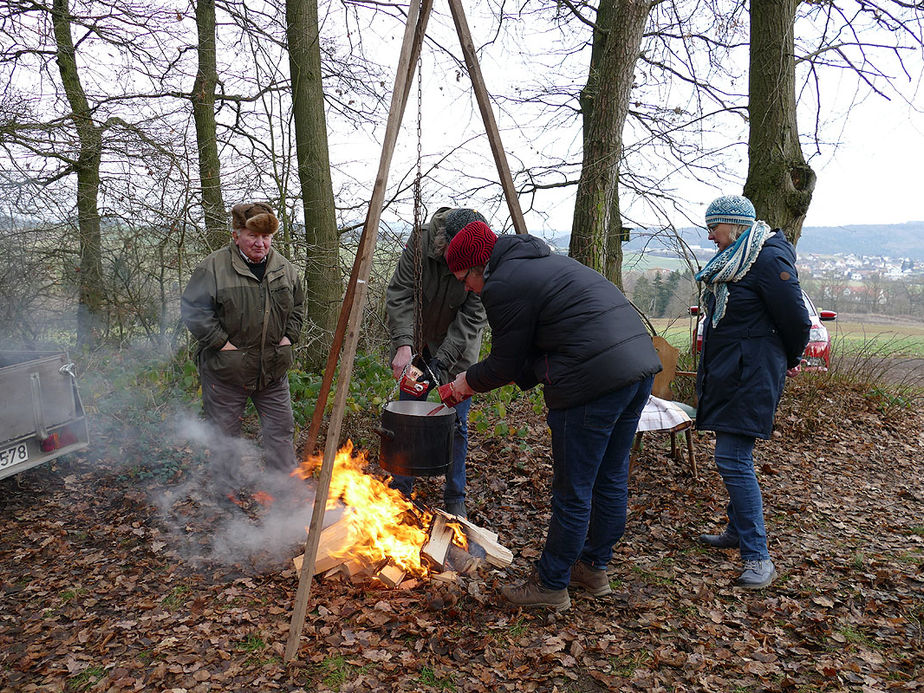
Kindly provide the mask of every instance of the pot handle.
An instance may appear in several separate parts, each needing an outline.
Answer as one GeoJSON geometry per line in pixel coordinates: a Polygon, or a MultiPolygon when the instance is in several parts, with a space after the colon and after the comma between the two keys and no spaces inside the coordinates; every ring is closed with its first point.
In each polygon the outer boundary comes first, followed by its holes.
{"type": "Polygon", "coordinates": [[[386,437],[389,441],[393,441],[395,438],[395,434],[393,431],[380,427],[375,429],[376,434],[377,432],[381,438],[386,439],[386,437]]]}

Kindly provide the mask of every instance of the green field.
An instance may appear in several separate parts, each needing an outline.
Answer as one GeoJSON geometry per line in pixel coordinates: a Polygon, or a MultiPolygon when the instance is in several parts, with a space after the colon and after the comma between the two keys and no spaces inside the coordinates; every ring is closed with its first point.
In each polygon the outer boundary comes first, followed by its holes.
{"type": "Polygon", "coordinates": [[[924,323],[914,323],[900,322],[888,323],[855,321],[858,317],[853,315],[851,321],[841,320],[826,323],[832,338],[832,349],[839,353],[854,354],[861,353],[882,356],[911,356],[920,357],[924,356],[924,323]]]}
{"type": "MultiPolygon", "coordinates": [[[[845,355],[854,355],[861,354],[888,357],[906,356],[911,357],[924,357],[924,322],[897,321],[889,322],[882,320],[863,322],[861,316],[853,316],[848,320],[837,320],[824,323],[831,335],[833,352],[845,355]]],[[[661,318],[650,320],[658,333],[682,351],[688,350],[691,343],[692,321],[686,318],[673,320],[661,318]]]]}

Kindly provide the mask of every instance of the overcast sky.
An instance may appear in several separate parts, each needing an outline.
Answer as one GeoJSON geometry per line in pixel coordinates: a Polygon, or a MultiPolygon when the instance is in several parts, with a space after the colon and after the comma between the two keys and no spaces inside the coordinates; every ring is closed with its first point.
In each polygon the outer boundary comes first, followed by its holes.
{"type": "Polygon", "coordinates": [[[853,114],[842,137],[843,143],[832,157],[824,157],[812,163],[819,177],[806,223],[811,226],[892,223],[924,220],[924,115],[915,113],[905,105],[893,102],[866,103],[853,114]]]}
{"type": "MultiPolygon", "coordinates": [[[[819,154],[806,144],[803,151],[819,178],[805,226],[833,226],[924,221],[924,204],[920,190],[924,181],[924,117],[893,93],[891,102],[872,94],[853,107],[845,121],[842,117],[858,88],[848,72],[834,72],[825,77],[822,136],[827,141],[819,154]],[[843,97],[838,104],[838,86],[831,81],[842,81],[843,97]]],[[[440,59],[429,46],[424,50],[423,153],[425,162],[434,162],[465,142],[465,153],[452,154],[424,184],[424,197],[431,213],[458,187],[498,180],[467,74],[439,70],[440,59]]],[[[515,126],[528,116],[520,107],[507,103],[495,111],[513,172],[524,160],[536,166],[535,156],[530,162],[530,149],[545,153],[580,142],[580,128],[550,128],[533,140],[524,140],[515,126]]],[[[719,194],[741,194],[747,170],[746,151],[747,126],[741,119],[738,132],[726,133],[737,142],[732,170],[741,176],[737,182],[697,185],[679,176],[674,184],[678,198],[685,200],[690,217],[670,219],[677,227],[700,223],[703,210],[719,194]]],[[[509,93],[509,85],[548,68],[509,46],[487,43],[480,57],[487,88],[493,94],[509,93]]],[[[544,192],[535,202],[542,214],[527,214],[527,226],[533,234],[570,233],[575,187],[544,192]]],[[[392,186],[408,170],[416,152],[416,92],[411,95],[390,177],[392,186]]],[[[440,44],[459,56],[458,40],[444,12],[434,13],[427,36],[437,36],[440,44]]],[[[378,47],[393,76],[402,35],[393,29],[383,34],[378,47]]],[[[363,171],[357,178],[371,177],[381,144],[380,133],[369,133],[370,141],[364,146],[363,171]]],[[[620,199],[630,225],[656,225],[661,222],[648,211],[631,210],[628,195],[620,199]]],[[[480,18],[473,7],[468,16],[475,37],[492,36],[493,18],[480,18]]],[[[810,105],[802,105],[799,125],[803,134],[809,131],[815,115],[810,105]]],[[[554,31],[544,35],[551,60],[557,59],[553,51],[554,31]]],[[[500,227],[508,212],[501,207],[492,220],[500,227]]],[[[354,149],[357,133],[351,131],[342,145],[354,149]]],[[[917,90],[916,106],[924,113],[924,89],[917,90]]],[[[905,82],[900,86],[906,96],[914,94],[914,85],[905,82]]],[[[910,56],[912,70],[919,68],[920,52],[910,56]]],[[[887,71],[894,76],[902,72],[897,68],[887,71]]],[[[579,60],[578,79],[585,68],[579,60]]],[[[521,195],[524,210],[530,201],[521,195]]]]}

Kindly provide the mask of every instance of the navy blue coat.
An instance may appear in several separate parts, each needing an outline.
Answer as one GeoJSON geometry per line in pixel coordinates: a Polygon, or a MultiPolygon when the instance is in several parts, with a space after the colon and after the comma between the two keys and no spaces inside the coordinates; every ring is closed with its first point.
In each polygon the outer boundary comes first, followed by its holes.
{"type": "Polygon", "coordinates": [[[696,385],[698,400],[696,425],[698,429],[732,433],[767,439],[771,435],[775,413],[784,387],[787,369],[798,365],[808,340],[811,323],[802,296],[795,265],[795,250],[778,228],[767,240],[751,268],[741,280],[728,284],[729,292],[725,315],[715,328],[710,321],[715,307],[715,296],[710,292],[707,299],[703,344],[696,385]]]}
{"type": "Polygon", "coordinates": [[[540,239],[525,235],[500,235],[487,263],[481,299],[492,331],[492,347],[488,358],[468,368],[466,379],[475,391],[484,392],[514,381],[524,389],[543,382],[546,405],[552,410],[582,405],[661,371],[661,364],[650,337],[637,313],[618,288],[599,273],[568,257],[552,254],[547,244],[540,239]]]}

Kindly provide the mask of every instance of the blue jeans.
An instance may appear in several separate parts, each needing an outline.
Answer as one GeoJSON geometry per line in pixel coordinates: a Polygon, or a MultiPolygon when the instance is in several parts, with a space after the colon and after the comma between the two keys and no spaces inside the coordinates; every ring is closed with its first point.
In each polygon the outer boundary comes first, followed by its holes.
{"type": "Polygon", "coordinates": [[[754,437],[716,431],[715,456],[716,465],[730,498],[727,507],[728,522],[727,533],[738,536],[741,556],[742,560],[765,560],[770,558],[767,546],[767,540],[764,523],[761,491],[754,470],[752,454],[755,442],[754,437]]]}
{"type": "MultiPolygon", "coordinates": [[[[464,502],[466,494],[466,461],[468,442],[467,418],[471,404],[471,398],[465,400],[456,406],[457,418],[452,447],[452,459],[446,477],[444,492],[444,503],[464,502]]],[[[413,490],[415,476],[394,475],[390,486],[400,491],[409,498],[413,490]]],[[[426,400],[428,392],[420,396],[416,396],[400,391],[399,400],[414,400],[421,401],[426,400]]]]}
{"type": "Polygon", "coordinates": [[[629,455],[641,412],[649,397],[653,381],[652,376],[582,405],[548,412],[547,420],[552,436],[553,468],[551,518],[545,546],[538,563],[538,575],[544,585],[553,589],[564,589],[569,584],[572,565],[579,559],[598,569],[605,568],[612,557],[613,545],[623,536],[626,520],[629,455]]]}

